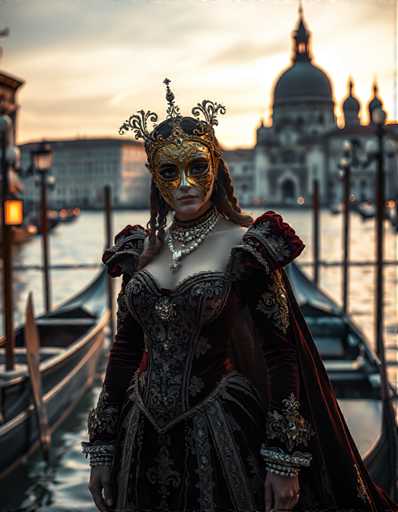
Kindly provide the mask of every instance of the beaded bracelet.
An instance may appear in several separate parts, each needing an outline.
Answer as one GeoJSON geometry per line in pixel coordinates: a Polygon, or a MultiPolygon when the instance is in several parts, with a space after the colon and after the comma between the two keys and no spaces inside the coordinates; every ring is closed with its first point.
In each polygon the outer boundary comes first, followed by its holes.
{"type": "Polygon", "coordinates": [[[105,444],[101,445],[84,442],[82,442],[82,454],[89,458],[89,464],[91,467],[100,466],[111,466],[113,461],[114,447],[112,444],[105,444]]]}
{"type": "Polygon", "coordinates": [[[260,453],[263,457],[266,462],[268,461],[282,464],[286,466],[295,467],[303,466],[307,468],[310,464],[312,457],[311,453],[305,452],[301,452],[297,451],[292,454],[288,454],[284,452],[281,448],[266,447],[264,443],[261,446],[260,453]]]}
{"type": "Polygon", "coordinates": [[[299,469],[297,468],[290,468],[267,462],[265,466],[266,470],[272,473],[279,475],[293,477],[298,475],[299,473],[299,469]]]}

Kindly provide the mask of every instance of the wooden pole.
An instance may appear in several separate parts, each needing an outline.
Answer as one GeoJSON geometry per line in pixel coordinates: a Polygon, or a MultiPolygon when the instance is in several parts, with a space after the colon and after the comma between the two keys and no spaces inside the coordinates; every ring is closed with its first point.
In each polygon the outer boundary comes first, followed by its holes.
{"type": "Polygon", "coordinates": [[[319,184],[318,180],[314,178],[313,183],[313,199],[312,203],[313,209],[313,260],[314,264],[313,269],[313,280],[316,285],[319,285],[320,251],[320,217],[319,184]]]}
{"type": "Polygon", "coordinates": [[[348,314],[349,302],[349,252],[350,230],[350,193],[351,185],[350,187],[351,175],[351,165],[349,164],[344,167],[343,181],[344,185],[344,197],[343,202],[344,206],[343,227],[343,294],[342,301],[344,314],[348,314]]]}
{"type": "Polygon", "coordinates": [[[384,278],[383,274],[384,240],[384,229],[385,199],[384,197],[385,193],[384,189],[385,185],[384,168],[384,124],[377,124],[378,151],[377,158],[376,191],[376,205],[377,209],[376,218],[376,284],[375,306],[376,314],[375,330],[376,340],[376,350],[382,364],[385,365],[384,340],[384,278]]]}
{"type": "MultiPolygon", "coordinates": [[[[110,186],[106,185],[104,188],[105,216],[105,247],[111,247],[113,238],[112,219],[112,191],[110,186]]],[[[114,293],[113,278],[108,274],[108,306],[110,313],[110,328],[111,340],[113,340],[115,332],[114,317],[114,299],[113,301],[114,293]]]]}
{"type": "Polygon", "coordinates": [[[47,175],[46,171],[40,171],[41,206],[41,225],[43,269],[43,281],[45,301],[45,309],[46,313],[49,313],[51,309],[51,288],[50,281],[49,258],[48,229],[47,183],[47,175]]]}
{"type": "Polygon", "coordinates": [[[8,177],[8,168],[6,158],[7,134],[4,125],[1,134],[1,161],[2,183],[2,245],[3,267],[3,296],[4,318],[4,325],[6,342],[5,355],[6,371],[13,371],[15,367],[15,356],[14,352],[15,340],[15,336],[13,322],[13,290],[12,267],[12,227],[7,225],[5,221],[5,200],[7,199],[9,190],[8,177]]]}
{"type": "Polygon", "coordinates": [[[380,360],[381,384],[381,394],[383,402],[383,427],[386,431],[389,449],[388,454],[388,462],[390,466],[393,477],[390,483],[390,489],[386,489],[390,496],[395,500],[397,496],[397,488],[396,484],[397,472],[397,456],[398,444],[396,424],[396,416],[392,401],[390,385],[389,386],[388,379],[385,354],[384,335],[384,266],[383,258],[384,256],[384,229],[385,207],[385,181],[384,158],[384,121],[376,125],[378,144],[377,163],[376,186],[376,204],[377,208],[376,217],[376,292],[375,297],[376,303],[375,307],[376,311],[375,334],[376,332],[376,348],[377,354],[380,360]]]}

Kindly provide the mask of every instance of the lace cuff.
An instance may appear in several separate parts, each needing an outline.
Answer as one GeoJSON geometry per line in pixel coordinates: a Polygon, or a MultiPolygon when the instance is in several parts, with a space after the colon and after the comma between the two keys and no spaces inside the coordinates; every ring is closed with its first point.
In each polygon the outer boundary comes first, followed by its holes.
{"type": "Polygon", "coordinates": [[[92,443],[82,442],[82,454],[89,458],[89,463],[91,467],[98,466],[111,466],[113,461],[114,450],[114,446],[111,444],[98,444],[92,443]]]}
{"type": "Polygon", "coordinates": [[[290,453],[299,446],[307,446],[310,439],[315,433],[308,421],[304,419],[299,412],[300,407],[300,403],[296,398],[293,392],[287,398],[282,400],[282,412],[276,410],[268,411],[267,416],[266,434],[267,444],[269,440],[274,440],[279,441],[290,453]]]}

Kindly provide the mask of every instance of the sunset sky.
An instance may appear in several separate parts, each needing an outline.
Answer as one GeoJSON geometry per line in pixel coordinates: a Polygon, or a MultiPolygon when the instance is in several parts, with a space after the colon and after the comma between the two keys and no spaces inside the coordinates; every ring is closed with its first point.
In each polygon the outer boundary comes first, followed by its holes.
{"type": "MultiPolygon", "coordinates": [[[[44,138],[57,138],[81,136],[115,136],[121,122],[140,108],[154,110],[163,118],[165,111],[163,78],[168,77],[182,112],[188,114],[196,103],[206,97],[226,104],[227,114],[221,118],[217,131],[221,143],[228,147],[253,146],[255,129],[262,116],[268,124],[274,83],[283,70],[290,65],[292,46],[291,33],[298,21],[298,0],[0,0],[0,29],[9,26],[10,36],[0,41],[3,51],[0,68],[26,81],[19,95],[20,110],[18,142],[44,138]]],[[[338,116],[341,102],[346,97],[348,76],[352,75],[355,85],[354,91],[362,104],[363,122],[367,121],[367,103],[370,99],[373,79],[377,76],[380,93],[390,120],[397,116],[394,104],[395,45],[394,28],[395,0],[303,0],[304,16],[312,37],[313,62],[327,72],[332,81],[338,116]]]]}

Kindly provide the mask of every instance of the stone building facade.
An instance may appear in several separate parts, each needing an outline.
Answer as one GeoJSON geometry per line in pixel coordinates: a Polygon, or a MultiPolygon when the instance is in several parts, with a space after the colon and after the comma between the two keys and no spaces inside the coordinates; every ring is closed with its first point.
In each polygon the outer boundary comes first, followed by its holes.
{"type": "MultiPolygon", "coordinates": [[[[292,61],[290,66],[282,72],[275,84],[272,101],[272,115],[268,126],[261,121],[256,131],[256,143],[253,149],[225,151],[225,158],[231,169],[238,197],[243,205],[279,205],[310,204],[314,179],[318,179],[321,204],[330,204],[341,199],[341,183],[339,165],[345,140],[351,140],[355,146],[359,161],[364,162],[367,158],[369,147],[375,140],[375,126],[370,122],[360,122],[360,102],[354,96],[354,82],[349,78],[348,94],[342,105],[344,116],[344,127],[338,127],[335,112],[335,105],[331,80],[321,68],[314,64],[311,47],[311,36],[304,19],[303,11],[300,6],[298,26],[292,35],[293,41],[292,61]]],[[[353,166],[352,179],[352,191],[355,198],[362,200],[374,198],[374,180],[377,164],[373,161],[366,166],[360,165],[353,166]]],[[[386,160],[386,197],[398,198],[398,179],[397,156],[391,151],[386,160]]],[[[373,84],[373,96],[368,105],[369,119],[373,110],[382,106],[376,82],[373,84]]],[[[398,139],[398,124],[388,124],[386,128],[390,139],[385,145],[396,143],[398,139]]]]}
{"type": "MultiPolygon", "coordinates": [[[[48,141],[53,151],[53,165],[51,172],[55,179],[55,188],[49,192],[50,203],[55,207],[62,207],[75,206],[83,208],[103,208],[103,190],[105,185],[112,185],[112,198],[114,207],[147,208],[148,204],[150,181],[150,175],[145,166],[146,156],[143,145],[138,142],[115,138],[82,138],[78,139],[48,141]]],[[[24,180],[25,200],[37,202],[39,198],[39,191],[37,186],[35,176],[27,176],[24,180]]],[[[30,165],[31,151],[37,146],[37,142],[20,145],[22,166],[25,170],[30,165]]]]}

